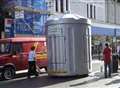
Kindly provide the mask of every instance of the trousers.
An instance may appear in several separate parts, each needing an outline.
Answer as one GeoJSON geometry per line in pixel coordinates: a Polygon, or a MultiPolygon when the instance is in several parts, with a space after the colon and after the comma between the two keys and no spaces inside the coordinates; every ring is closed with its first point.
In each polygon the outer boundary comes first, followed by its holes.
{"type": "Polygon", "coordinates": [[[34,61],[29,61],[28,64],[29,62],[28,73],[28,77],[30,77],[32,75],[38,76],[38,72],[36,70],[36,62],[34,61]]]}

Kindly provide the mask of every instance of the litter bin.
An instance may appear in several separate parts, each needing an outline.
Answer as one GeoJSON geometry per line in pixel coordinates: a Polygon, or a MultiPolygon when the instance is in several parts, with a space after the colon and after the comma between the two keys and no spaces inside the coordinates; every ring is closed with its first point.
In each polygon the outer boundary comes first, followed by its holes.
{"type": "Polygon", "coordinates": [[[112,55],[112,73],[114,73],[118,72],[118,56],[116,55],[112,55]]]}

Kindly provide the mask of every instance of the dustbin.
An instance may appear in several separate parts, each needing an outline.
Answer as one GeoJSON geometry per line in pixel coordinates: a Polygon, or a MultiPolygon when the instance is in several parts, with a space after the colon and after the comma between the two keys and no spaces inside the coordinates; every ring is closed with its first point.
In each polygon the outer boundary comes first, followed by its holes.
{"type": "Polygon", "coordinates": [[[116,55],[112,55],[112,73],[114,73],[118,72],[118,56],[116,55]]]}

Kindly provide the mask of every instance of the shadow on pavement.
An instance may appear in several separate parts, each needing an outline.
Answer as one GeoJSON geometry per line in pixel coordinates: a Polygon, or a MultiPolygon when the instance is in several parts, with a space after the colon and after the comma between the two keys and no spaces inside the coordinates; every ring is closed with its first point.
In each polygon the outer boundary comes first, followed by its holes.
{"type": "Polygon", "coordinates": [[[46,74],[42,74],[42,77],[41,75],[38,77],[33,77],[29,79],[26,77],[19,78],[11,80],[3,81],[2,82],[1,84],[0,82],[0,88],[39,88],[48,86],[60,83],[69,81],[74,80],[81,78],[83,77],[73,77],[75,76],[71,77],[50,77],[46,74]]]}
{"type": "Polygon", "coordinates": [[[83,82],[71,85],[70,86],[70,87],[81,86],[79,85],[84,85],[95,82],[101,79],[102,78],[93,78],[95,79],[86,80],[88,81],[83,81],[83,82]]]}
{"type": "MultiPolygon", "coordinates": [[[[120,79],[115,79],[110,82],[104,85],[111,85],[120,83],[120,79]]],[[[115,74],[111,77],[116,76],[120,76],[120,75],[117,74],[119,73],[115,74]]]]}
{"type": "Polygon", "coordinates": [[[80,83],[74,84],[69,86],[72,87],[76,87],[77,86],[89,84],[95,82],[104,78],[103,75],[102,77],[100,72],[95,72],[97,73],[93,73],[95,74],[91,76],[91,75],[88,77],[94,77],[91,79],[87,80],[80,83]]]}
{"type": "Polygon", "coordinates": [[[117,80],[114,80],[104,85],[110,85],[120,83],[120,79],[115,79],[117,80]]]}
{"type": "MultiPolygon", "coordinates": [[[[95,74],[91,76],[92,75],[88,76],[93,78],[88,80],[75,84],[71,85],[70,86],[70,87],[74,87],[82,85],[84,85],[96,82],[99,80],[101,80],[106,79],[104,77],[104,73],[99,72],[95,72],[97,73],[93,73],[95,74]]],[[[120,79],[115,81],[114,81],[108,84],[105,85],[109,85],[115,83],[120,83],[120,79]]],[[[112,74],[112,77],[119,75],[117,74],[112,74]]]]}

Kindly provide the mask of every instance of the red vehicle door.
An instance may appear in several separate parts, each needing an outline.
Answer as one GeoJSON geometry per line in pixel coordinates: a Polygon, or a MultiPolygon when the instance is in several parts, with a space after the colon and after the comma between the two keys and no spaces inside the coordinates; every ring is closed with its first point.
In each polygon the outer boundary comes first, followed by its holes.
{"type": "Polygon", "coordinates": [[[16,70],[22,70],[27,69],[28,65],[27,58],[27,53],[25,53],[23,52],[23,48],[22,43],[13,43],[12,48],[12,58],[14,59],[14,63],[16,67],[16,70]]]}

